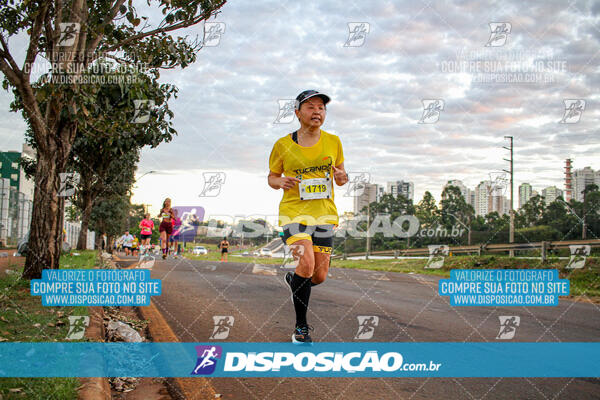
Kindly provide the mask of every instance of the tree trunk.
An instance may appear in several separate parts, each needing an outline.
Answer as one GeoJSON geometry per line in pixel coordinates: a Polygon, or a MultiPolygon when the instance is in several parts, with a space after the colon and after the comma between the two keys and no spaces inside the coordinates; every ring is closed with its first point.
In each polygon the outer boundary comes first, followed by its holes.
{"type": "Polygon", "coordinates": [[[39,153],[35,177],[34,199],[28,244],[28,250],[23,275],[24,279],[40,279],[42,269],[58,269],[62,241],[63,217],[62,207],[63,201],[57,196],[60,184],[59,171],[60,160],[56,160],[56,153],[39,153]]]}
{"type": "Polygon", "coordinates": [[[28,280],[41,278],[42,269],[58,269],[63,237],[64,199],[58,196],[60,181],[59,173],[65,172],[68,158],[76,131],[76,123],[58,125],[58,132],[52,131],[43,133],[44,143],[38,143],[37,160],[33,206],[28,245],[28,250],[22,278],[28,280]]]}
{"type": "Polygon", "coordinates": [[[81,229],[79,235],[77,246],[77,250],[86,250],[87,246],[87,233],[92,210],[92,204],[93,202],[91,194],[89,190],[84,191],[84,197],[83,201],[84,203],[84,207],[81,219],[81,229]]]}

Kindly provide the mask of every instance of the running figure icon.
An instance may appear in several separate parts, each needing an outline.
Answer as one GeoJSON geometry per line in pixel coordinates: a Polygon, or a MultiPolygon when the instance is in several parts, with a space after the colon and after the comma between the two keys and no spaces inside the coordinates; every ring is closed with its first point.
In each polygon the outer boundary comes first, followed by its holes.
{"type": "Polygon", "coordinates": [[[194,370],[193,374],[197,374],[199,369],[203,369],[211,366],[215,364],[213,360],[213,358],[217,357],[216,350],[214,346],[209,349],[207,349],[202,353],[201,357],[203,358],[202,362],[198,364],[194,370]]]}

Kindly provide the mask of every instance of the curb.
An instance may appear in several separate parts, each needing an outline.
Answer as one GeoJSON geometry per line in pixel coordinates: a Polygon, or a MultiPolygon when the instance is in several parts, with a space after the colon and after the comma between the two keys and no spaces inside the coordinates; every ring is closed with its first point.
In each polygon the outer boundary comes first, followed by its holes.
{"type": "MultiPolygon", "coordinates": [[[[78,391],[78,399],[83,400],[108,400],[112,399],[111,388],[107,377],[83,377],[79,378],[81,386],[78,391]]],[[[86,330],[85,337],[93,341],[102,342],[104,341],[104,334],[103,315],[104,317],[103,307],[87,307],[90,318],[89,328],[86,330]]]]}
{"type": "MultiPolygon", "coordinates": [[[[167,378],[170,382],[177,386],[179,390],[172,393],[173,397],[180,399],[216,399],[216,392],[206,377],[185,378],[177,377],[174,378],[167,378]]],[[[148,320],[148,329],[150,336],[154,342],[179,342],[179,340],[153,302],[151,301],[150,306],[136,307],[143,319],[148,320]]]]}
{"type": "MultiPolygon", "coordinates": [[[[186,399],[213,399],[217,398],[217,393],[207,378],[203,377],[186,378],[175,377],[166,379],[172,385],[168,385],[169,392],[173,398],[185,400],[186,399]],[[170,387],[175,386],[175,391],[170,387]]],[[[135,307],[142,319],[150,321],[147,326],[149,335],[153,342],[181,342],[168,324],[152,300],[149,306],[142,306],[135,307]]],[[[114,261],[123,261],[116,256],[112,256],[114,261]]],[[[128,268],[134,268],[139,264],[134,264],[128,268]]]]}

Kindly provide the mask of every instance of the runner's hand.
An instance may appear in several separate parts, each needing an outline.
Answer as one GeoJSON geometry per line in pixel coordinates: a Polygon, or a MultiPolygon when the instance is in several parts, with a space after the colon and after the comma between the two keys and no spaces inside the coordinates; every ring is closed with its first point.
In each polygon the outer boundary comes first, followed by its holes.
{"type": "Polygon", "coordinates": [[[279,187],[285,190],[287,190],[293,188],[296,184],[300,182],[300,179],[293,177],[281,177],[279,183],[279,187]]]}
{"type": "Polygon", "coordinates": [[[348,182],[348,176],[344,169],[340,168],[336,168],[336,167],[332,165],[332,168],[334,172],[334,177],[335,181],[338,186],[341,186],[348,182]]]}

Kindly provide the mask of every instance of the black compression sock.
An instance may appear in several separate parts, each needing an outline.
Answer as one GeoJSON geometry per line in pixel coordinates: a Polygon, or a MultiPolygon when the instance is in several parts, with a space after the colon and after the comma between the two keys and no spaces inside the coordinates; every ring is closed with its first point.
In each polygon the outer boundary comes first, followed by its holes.
{"type": "Polygon", "coordinates": [[[291,283],[291,287],[294,294],[293,297],[294,306],[296,314],[296,327],[307,325],[306,317],[311,290],[311,278],[304,278],[294,273],[291,283]]]}

